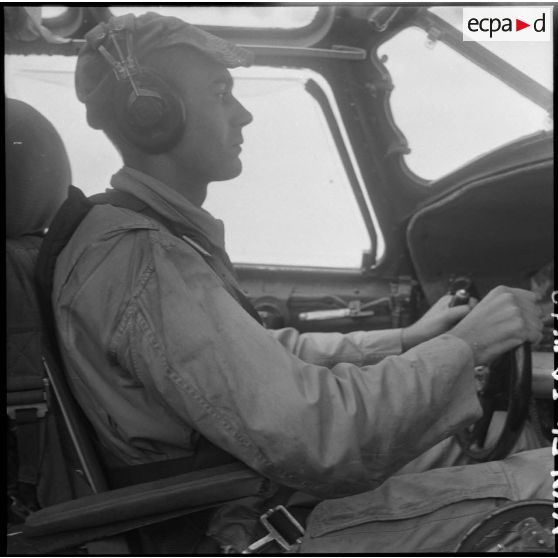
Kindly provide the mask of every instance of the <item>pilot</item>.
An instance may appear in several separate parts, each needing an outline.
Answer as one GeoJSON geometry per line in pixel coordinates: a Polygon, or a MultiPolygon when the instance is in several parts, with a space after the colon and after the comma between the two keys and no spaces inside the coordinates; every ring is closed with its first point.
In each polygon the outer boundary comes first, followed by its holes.
{"type": "MultiPolygon", "coordinates": [[[[139,17],[123,16],[93,28],[78,58],[75,80],[78,99],[86,105],[88,124],[104,132],[122,155],[123,166],[111,179],[112,190],[134,198],[139,205],[96,205],[85,218],[57,260],[53,296],[60,346],[74,393],[100,438],[108,468],[184,462],[186,470],[206,448],[216,448],[217,461],[236,458],[282,487],[292,488],[282,503],[309,509],[301,552],[449,552],[470,525],[504,502],[534,498],[550,498],[550,450],[542,449],[518,453],[500,462],[457,466],[452,435],[482,416],[473,370],[526,341],[538,342],[543,325],[532,292],[498,286],[477,304],[450,308],[445,296],[416,323],[405,329],[347,333],[299,333],[293,329],[266,330],[242,293],[225,250],[223,223],[202,208],[209,183],[231,179],[241,174],[242,129],[253,121],[250,112],[235,98],[230,68],[251,65],[252,53],[175,18],[150,13],[139,17]]],[[[221,545],[240,552],[254,541],[252,528],[265,505],[253,498],[243,502],[243,513],[220,509],[207,527],[209,535],[221,545]]]]}

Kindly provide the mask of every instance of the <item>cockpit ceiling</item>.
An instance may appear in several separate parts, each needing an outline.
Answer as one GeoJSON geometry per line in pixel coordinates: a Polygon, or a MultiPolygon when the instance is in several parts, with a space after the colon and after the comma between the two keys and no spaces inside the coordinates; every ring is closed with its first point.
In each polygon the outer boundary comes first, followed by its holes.
{"type": "Polygon", "coordinates": [[[111,15],[122,15],[126,13],[133,13],[137,15],[151,11],[180,18],[238,42],[249,44],[258,44],[264,36],[266,44],[274,43],[295,46],[313,46],[327,33],[333,22],[334,8],[327,6],[237,6],[233,7],[221,6],[140,6],[89,7],[59,6],[8,6],[4,8],[6,37],[11,42],[31,43],[42,38],[48,43],[52,42],[60,44],[82,39],[85,32],[99,22],[108,20],[111,15]]]}

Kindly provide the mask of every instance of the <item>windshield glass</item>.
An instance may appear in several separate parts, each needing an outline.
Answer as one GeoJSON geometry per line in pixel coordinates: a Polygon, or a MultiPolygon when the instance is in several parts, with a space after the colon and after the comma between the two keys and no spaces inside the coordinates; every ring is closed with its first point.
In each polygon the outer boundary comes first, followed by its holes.
{"type": "MultiPolygon", "coordinates": [[[[512,65],[525,74],[535,80],[549,90],[553,90],[553,46],[551,41],[539,42],[509,42],[495,41],[493,42],[483,42],[482,45],[493,53],[512,65]]],[[[436,15],[454,27],[461,33],[462,29],[462,19],[463,7],[457,6],[429,7],[429,11],[436,15]]]]}
{"type": "Polygon", "coordinates": [[[171,6],[160,5],[156,6],[111,6],[111,12],[115,15],[122,15],[128,13],[138,15],[151,11],[155,11],[161,15],[177,17],[193,24],[201,25],[260,28],[293,29],[305,27],[312,22],[318,11],[318,6],[300,6],[296,7],[274,6],[257,6],[251,7],[236,6],[232,7],[220,6],[203,7],[199,6],[171,6]]]}

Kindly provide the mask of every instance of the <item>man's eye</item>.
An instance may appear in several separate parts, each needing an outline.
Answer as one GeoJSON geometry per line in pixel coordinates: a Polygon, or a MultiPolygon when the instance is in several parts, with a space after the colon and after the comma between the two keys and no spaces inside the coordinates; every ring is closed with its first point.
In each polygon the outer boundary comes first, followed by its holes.
{"type": "Polygon", "coordinates": [[[217,94],[218,99],[222,102],[227,102],[232,96],[232,95],[231,91],[226,90],[224,91],[219,91],[217,94]]]}

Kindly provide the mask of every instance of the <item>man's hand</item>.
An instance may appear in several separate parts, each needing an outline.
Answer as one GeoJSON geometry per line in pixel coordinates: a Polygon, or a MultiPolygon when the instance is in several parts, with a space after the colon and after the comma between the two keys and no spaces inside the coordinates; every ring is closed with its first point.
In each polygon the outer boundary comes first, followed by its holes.
{"type": "Polygon", "coordinates": [[[451,295],[445,295],[438,300],[416,323],[402,330],[402,347],[404,352],[414,346],[446,332],[469,313],[476,303],[476,299],[471,298],[470,302],[466,305],[457,306],[450,308],[451,295]]]}
{"type": "Polygon", "coordinates": [[[499,286],[488,293],[449,333],[460,338],[469,344],[473,350],[475,357],[475,365],[488,365],[497,357],[527,341],[535,344],[541,340],[542,336],[543,321],[541,313],[536,304],[536,294],[526,290],[499,286]]]}

